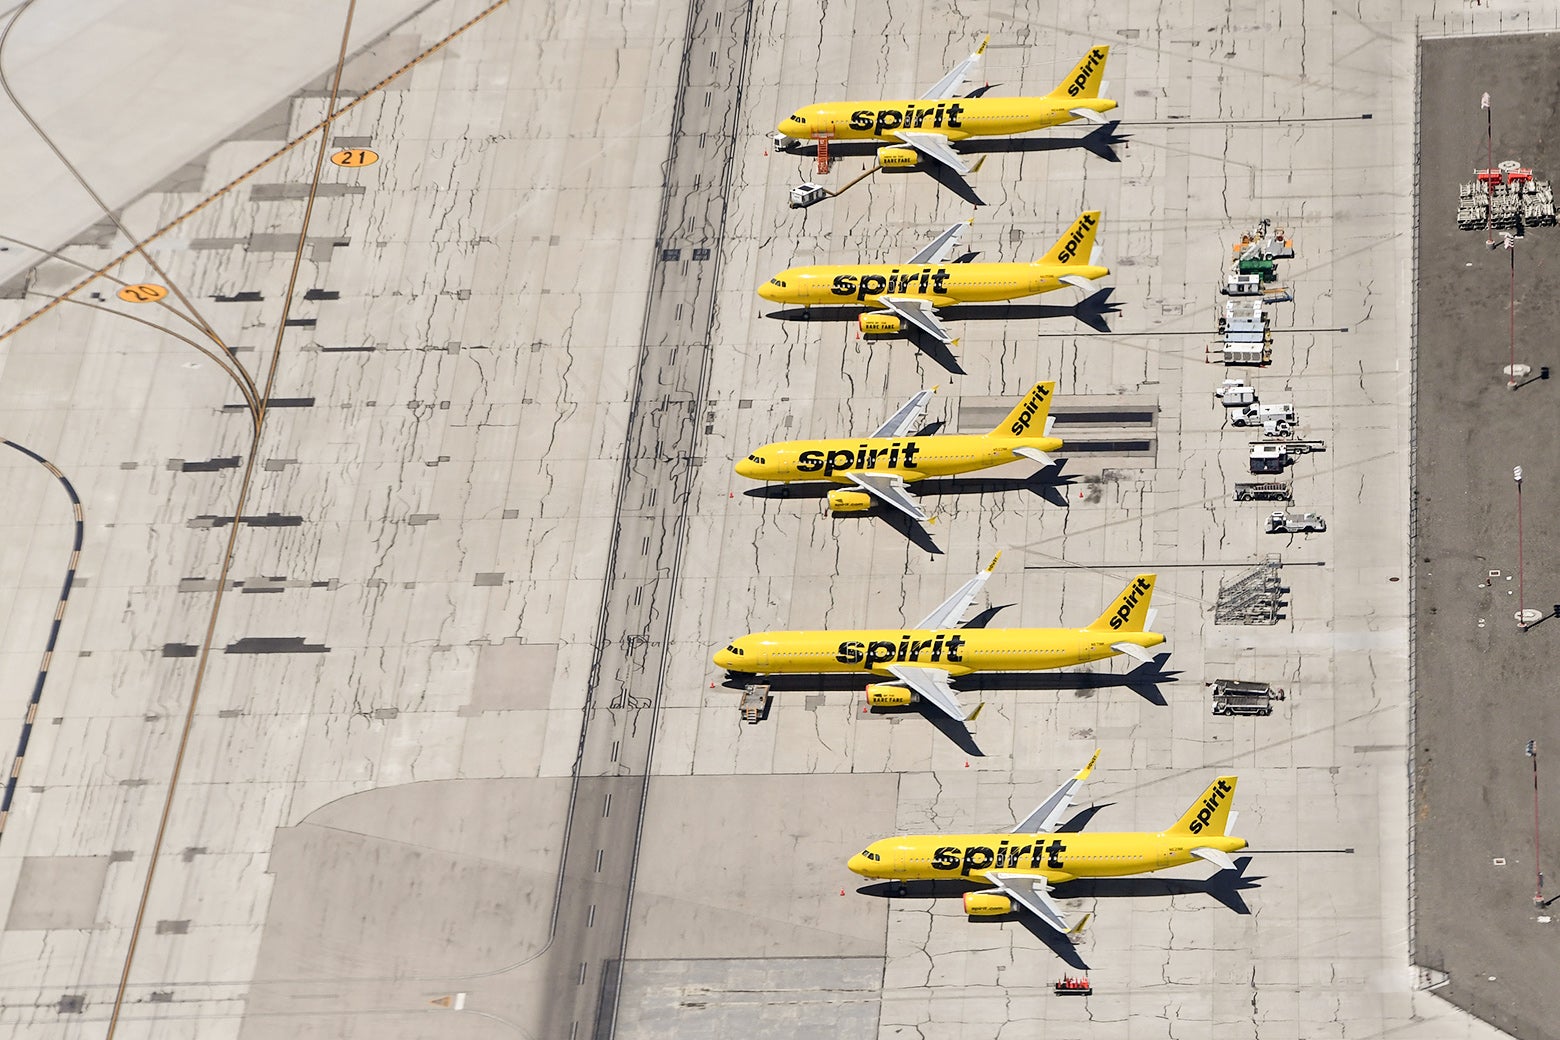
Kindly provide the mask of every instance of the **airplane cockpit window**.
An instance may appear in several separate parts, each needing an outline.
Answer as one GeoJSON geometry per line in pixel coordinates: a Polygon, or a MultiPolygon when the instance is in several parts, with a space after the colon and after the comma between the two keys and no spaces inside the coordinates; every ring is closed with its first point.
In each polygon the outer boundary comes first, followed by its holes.
{"type": "Polygon", "coordinates": [[[750,454],[748,457],[748,461],[754,462],[761,465],[765,464],[765,459],[762,457],[755,454],[750,454]]]}
{"type": "Polygon", "coordinates": [[[870,861],[876,862],[881,860],[881,856],[869,850],[864,850],[862,854],[864,857],[870,861]]]}
{"type": "Polygon", "coordinates": [[[806,125],[807,119],[800,112],[792,115],[791,119],[799,124],[806,125]]]}
{"type": "Polygon", "coordinates": [[[786,287],[786,283],[777,277],[770,279],[770,283],[779,287],[784,288],[786,287]]]}
{"type": "Polygon", "coordinates": [[[727,646],[726,650],[731,653],[738,656],[743,656],[745,652],[734,644],[731,644],[727,646]]]}

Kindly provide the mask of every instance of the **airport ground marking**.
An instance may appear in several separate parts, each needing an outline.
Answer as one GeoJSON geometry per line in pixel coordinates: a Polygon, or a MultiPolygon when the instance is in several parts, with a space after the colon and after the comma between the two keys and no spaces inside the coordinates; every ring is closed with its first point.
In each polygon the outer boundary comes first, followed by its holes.
{"type": "Polygon", "coordinates": [[[0,442],[29,457],[44,467],[62,486],[71,502],[74,528],[73,543],[61,592],[54,613],[39,670],[25,716],[13,764],[7,778],[3,794],[0,798],[0,837],[4,831],[32,733],[73,584],[84,539],[84,512],[80,498],[67,476],[51,462],[32,450],[6,438],[0,438],[0,442]]]}
{"type": "Polygon", "coordinates": [[[380,158],[379,152],[369,149],[343,149],[331,155],[329,160],[336,166],[348,168],[358,168],[372,165],[378,162],[380,158]]]}
{"type": "Polygon", "coordinates": [[[336,109],[357,0],[348,1],[325,119],[310,132],[320,134],[313,176],[298,239],[263,393],[260,397],[252,437],[213,600],[164,801],[116,992],[104,1040],[113,1040],[125,1002],[126,991],[143,927],[188,747],[233,561],[245,503],[251,489],[269,400],[274,387],[289,312],[307,245],[307,236],[329,145],[329,132],[336,109]]]}
{"type": "Polygon", "coordinates": [[[117,295],[121,300],[132,303],[145,303],[161,301],[168,296],[169,291],[166,286],[150,283],[138,283],[124,286],[118,290],[117,295]]]}
{"type": "MultiPolygon", "coordinates": [[[[491,4],[338,109],[333,100],[325,118],[282,146],[188,209],[62,293],[60,298],[69,298],[128,259],[138,254],[145,256],[142,250],[238,187],[370,97],[381,91],[390,83],[446,46],[473,26],[507,4],[510,0],[495,0],[491,4]]],[[[47,304],[0,333],[0,341],[5,340],[54,308],[58,301],[47,304]]]]}

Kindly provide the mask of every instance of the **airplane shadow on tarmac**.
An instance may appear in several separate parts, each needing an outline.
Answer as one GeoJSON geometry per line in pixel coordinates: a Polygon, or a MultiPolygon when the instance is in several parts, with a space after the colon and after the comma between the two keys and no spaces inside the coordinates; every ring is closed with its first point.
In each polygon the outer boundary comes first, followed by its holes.
{"type": "MultiPolygon", "coordinates": [[[[1179,682],[1180,672],[1164,669],[1170,654],[1162,651],[1149,663],[1141,664],[1127,673],[1046,672],[981,672],[955,679],[959,693],[984,701],[984,691],[1016,691],[1051,690],[1093,695],[1093,691],[1125,687],[1156,706],[1168,705],[1159,686],[1179,682]]],[[[861,692],[869,681],[886,681],[864,671],[845,673],[775,674],[761,677],[728,672],[722,686],[740,692],[748,683],[760,681],[768,685],[773,694],[835,692],[861,692]]],[[[919,714],[968,756],[985,757],[967,726],[923,702],[898,707],[862,708],[878,716],[919,714]]],[[[978,615],[975,621],[984,623],[1007,605],[997,605],[978,615]]]]}
{"type": "MultiPolygon", "coordinates": [[[[1205,894],[1239,915],[1248,916],[1253,912],[1240,893],[1259,886],[1264,876],[1247,876],[1245,872],[1252,860],[1249,855],[1235,858],[1236,870],[1221,870],[1205,880],[1144,876],[1109,878],[1086,878],[1060,884],[1053,890],[1057,899],[1089,898],[1098,901],[1133,898],[1163,898],[1180,895],[1205,894]]],[[[978,882],[923,880],[903,883],[888,881],[870,883],[857,887],[857,893],[877,898],[904,900],[931,900],[960,897],[967,892],[983,890],[989,887],[978,882]]],[[[1024,911],[985,920],[1009,922],[1016,921],[1072,968],[1083,970],[1090,968],[1073,942],[1024,911]]],[[[1076,817],[1061,829],[1074,830],[1076,817]]],[[[1097,905],[1096,912],[1109,913],[1109,907],[1097,905]]],[[[979,927],[985,921],[972,919],[971,927],[979,927]]]]}
{"type": "MultiPolygon", "coordinates": [[[[1077,477],[1062,472],[1068,460],[1060,458],[1056,465],[1039,470],[1026,477],[993,477],[959,476],[923,479],[913,485],[918,497],[953,495],[972,495],[1027,491],[1060,508],[1068,508],[1069,504],[1065,489],[1072,486],[1077,477]]],[[[925,526],[893,508],[875,503],[871,508],[863,513],[889,525],[919,548],[932,555],[941,555],[942,551],[925,526]]],[[[745,497],[783,501],[824,501],[836,485],[819,482],[799,482],[793,484],[777,483],[749,489],[744,492],[745,497]]]]}
{"type": "MultiPolygon", "coordinates": [[[[966,321],[1010,321],[1072,317],[1099,333],[1108,333],[1110,329],[1106,319],[1120,312],[1120,305],[1109,301],[1114,287],[1105,287],[1072,305],[1027,304],[1010,302],[991,304],[958,304],[942,308],[939,314],[948,319],[966,321]]],[[[776,320],[795,322],[854,322],[871,307],[820,304],[808,307],[794,306],[772,311],[763,316],[776,320]]],[[[957,375],[967,374],[948,345],[916,329],[908,327],[890,338],[905,340],[948,372],[957,375]]]]}
{"type": "MultiPolygon", "coordinates": [[[[1100,125],[1081,137],[1059,136],[971,138],[958,143],[957,150],[974,158],[996,153],[1040,153],[1071,150],[1083,150],[1109,162],[1119,163],[1121,159],[1114,146],[1127,142],[1130,135],[1117,133],[1120,123],[1119,119],[1100,125]]],[[[955,171],[934,160],[925,159],[912,169],[892,171],[896,175],[923,173],[974,206],[986,206],[969,181],[955,171]]],[[[886,146],[886,142],[868,141],[830,141],[829,150],[832,162],[850,158],[875,158],[879,149],[886,146]]],[[[817,145],[809,143],[793,147],[792,154],[816,157],[817,145]]]]}

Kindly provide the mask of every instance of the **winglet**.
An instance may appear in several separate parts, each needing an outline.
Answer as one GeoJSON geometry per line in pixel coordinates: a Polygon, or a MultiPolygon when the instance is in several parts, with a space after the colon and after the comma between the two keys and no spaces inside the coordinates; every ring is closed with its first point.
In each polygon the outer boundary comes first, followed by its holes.
{"type": "Polygon", "coordinates": [[[1081,918],[1073,927],[1068,930],[1066,934],[1074,938],[1075,941],[1081,934],[1084,928],[1092,918],[1094,912],[1086,912],[1081,918]]]}
{"type": "Polygon", "coordinates": [[[1002,554],[1002,550],[999,550],[995,555],[990,563],[984,571],[988,574],[993,573],[1002,554]]]}
{"type": "Polygon", "coordinates": [[[976,50],[975,55],[978,56],[982,55],[988,44],[990,39],[989,33],[983,40],[978,49],[976,50]]]}
{"type": "Polygon", "coordinates": [[[1074,779],[1081,782],[1087,779],[1095,765],[1101,753],[1101,749],[1097,748],[1089,761],[1079,772],[1075,774],[1074,779]]]}
{"type": "Polygon", "coordinates": [[[983,153],[970,170],[971,174],[978,173],[980,169],[987,157],[983,153]]]}
{"type": "Polygon", "coordinates": [[[963,720],[967,723],[972,723],[976,721],[984,706],[984,701],[980,701],[973,711],[963,720]]]}

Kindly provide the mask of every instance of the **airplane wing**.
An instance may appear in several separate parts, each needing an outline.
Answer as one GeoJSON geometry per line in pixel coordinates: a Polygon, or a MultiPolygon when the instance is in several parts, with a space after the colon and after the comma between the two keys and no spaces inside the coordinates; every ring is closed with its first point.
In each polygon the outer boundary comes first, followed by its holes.
{"type": "Polygon", "coordinates": [[[907,261],[907,265],[926,264],[940,264],[946,262],[958,244],[964,230],[974,222],[972,218],[949,226],[907,261]]]}
{"type": "Polygon", "coordinates": [[[1063,913],[1049,895],[1050,886],[1044,875],[987,871],[986,878],[999,890],[1059,932],[1069,934],[1071,930],[1063,913]]]}
{"type": "Polygon", "coordinates": [[[960,626],[963,622],[963,616],[980,590],[989,578],[1001,555],[1000,550],[993,558],[988,567],[967,582],[960,589],[914,626],[918,629],[927,629],[934,630],[960,626]]]}
{"type": "Polygon", "coordinates": [[[1098,747],[1086,766],[1064,783],[1026,818],[1013,828],[1012,833],[1050,833],[1072,805],[1074,791],[1090,774],[1101,752],[1098,747]]]}
{"type": "Polygon", "coordinates": [[[928,522],[928,517],[916,500],[907,493],[905,482],[897,476],[881,474],[849,472],[844,474],[858,487],[881,501],[920,522],[928,522]]]}
{"type": "Polygon", "coordinates": [[[948,138],[944,135],[933,132],[919,131],[896,131],[893,135],[927,157],[940,163],[961,175],[967,175],[974,172],[975,167],[966,162],[953,148],[948,138]]]}
{"type": "Polygon", "coordinates": [[[882,307],[916,328],[946,345],[952,345],[955,341],[937,318],[930,303],[924,299],[885,296],[878,299],[882,307]]]}
{"type": "Polygon", "coordinates": [[[983,705],[978,705],[974,711],[966,713],[950,683],[951,676],[941,669],[895,664],[889,664],[886,668],[894,677],[902,682],[923,699],[957,721],[964,722],[974,721],[983,705]]]}
{"type": "Polygon", "coordinates": [[[936,392],[937,386],[919,392],[907,402],[885,423],[868,436],[871,438],[891,438],[903,436],[918,425],[926,415],[928,398],[936,392]]]}
{"type": "Polygon", "coordinates": [[[957,65],[931,88],[921,96],[921,100],[943,99],[955,95],[963,85],[970,69],[979,61],[989,41],[989,34],[982,42],[978,49],[957,65]]]}

